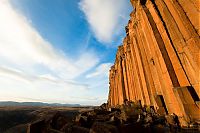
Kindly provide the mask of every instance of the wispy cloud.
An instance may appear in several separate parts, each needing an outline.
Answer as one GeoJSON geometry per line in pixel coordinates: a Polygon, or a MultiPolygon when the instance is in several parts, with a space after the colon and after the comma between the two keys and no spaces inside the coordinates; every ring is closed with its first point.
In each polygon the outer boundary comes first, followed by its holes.
{"type": "Polygon", "coordinates": [[[83,77],[83,82],[87,84],[91,84],[90,85],[88,89],[90,90],[89,92],[91,96],[95,94],[95,95],[99,96],[95,98],[98,100],[95,100],[99,102],[98,103],[106,102],[107,96],[108,96],[109,80],[108,76],[109,74],[110,66],[113,64],[109,63],[101,63],[103,64],[99,64],[95,69],[91,71],[87,74],[86,74],[84,79],[83,77]],[[91,88],[93,89],[90,89],[91,88]]]}
{"type": "Polygon", "coordinates": [[[65,78],[71,78],[75,77],[90,68],[94,66],[98,61],[98,59],[95,53],[91,53],[83,54],[79,55],[79,59],[75,62],[67,57],[59,51],[57,51],[53,48],[51,44],[44,40],[32,26],[28,22],[22,15],[18,14],[14,11],[10,5],[7,0],[1,1],[0,22],[0,45],[1,49],[0,50],[2,63],[7,63],[14,64],[20,67],[24,65],[30,67],[34,66],[35,64],[39,64],[49,68],[50,70],[55,72],[61,76],[65,78]]]}
{"type": "Polygon", "coordinates": [[[87,75],[86,74],[86,78],[93,78],[99,76],[108,77],[109,70],[112,64],[110,63],[104,63],[100,65],[95,69],[95,71],[87,75]]]}
{"type": "Polygon", "coordinates": [[[92,30],[98,40],[105,43],[111,43],[115,37],[119,37],[119,35],[121,35],[124,28],[124,24],[126,24],[128,20],[128,18],[126,17],[129,12],[129,7],[126,1],[124,0],[81,0],[79,4],[80,8],[84,13],[88,22],[89,23],[92,30]]]}
{"type": "Polygon", "coordinates": [[[90,51],[82,53],[77,57],[77,60],[73,60],[69,57],[67,57],[62,51],[54,49],[53,45],[40,36],[40,35],[37,31],[29,22],[24,16],[14,10],[10,4],[8,0],[1,0],[0,3],[0,76],[0,91],[0,95],[1,99],[7,100],[12,97],[20,97],[24,96],[30,99],[48,99],[48,102],[73,102],[80,102],[76,99],[71,99],[69,95],[75,95],[80,97],[89,95],[87,93],[88,84],[83,84],[78,81],[74,80],[77,77],[91,69],[99,63],[99,59],[95,52],[90,51]]]}

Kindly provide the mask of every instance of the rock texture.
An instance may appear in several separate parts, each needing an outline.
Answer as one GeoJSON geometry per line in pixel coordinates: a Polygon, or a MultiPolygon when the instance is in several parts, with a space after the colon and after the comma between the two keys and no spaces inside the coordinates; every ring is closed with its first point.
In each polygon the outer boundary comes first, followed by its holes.
{"type": "Polygon", "coordinates": [[[108,105],[112,107],[123,104],[125,100],[136,102],[136,101],[141,102],[142,105],[153,106],[159,114],[170,114],[175,113],[179,118],[182,125],[187,125],[191,122],[200,120],[200,99],[199,101],[200,93],[200,40],[199,36],[200,32],[199,19],[198,17],[200,9],[200,1],[196,0],[131,0],[134,9],[130,15],[130,19],[128,24],[126,27],[126,37],[124,38],[123,45],[118,47],[118,50],[116,56],[115,64],[111,67],[109,81],[110,79],[110,85],[108,101],[108,105]]]}
{"type": "MultiPolygon", "coordinates": [[[[200,129],[200,125],[198,123],[194,123],[189,127],[185,127],[181,128],[178,119],[177,115],[173,114],[169,115],[160,115],[156,113],[154,109],[146,106],[142,107],[141,103],[135,102],[126,101],[123,105],[113,108],[108,108],[107,104],[103,104],[99,107],[94,107],[89,110],[81,111],[76,117],[71,120],[68,119],[65,115],[60,112],[48,112],[44,113],[47,114],[41,118],[34,121],[28,124],[27,133],[134,133],[180,133],[199,133],[200,129]]],[[[22,127],[15,128],[10,132],[5,133],[24,133],[24,131],[18,130],[22,127]]]]}

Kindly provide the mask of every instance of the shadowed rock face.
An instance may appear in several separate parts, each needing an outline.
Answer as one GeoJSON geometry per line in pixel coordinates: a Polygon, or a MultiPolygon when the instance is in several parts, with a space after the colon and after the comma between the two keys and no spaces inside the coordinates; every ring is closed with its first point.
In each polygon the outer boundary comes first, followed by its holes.
{"type": "Polygon", "coordinates": [[[51,123],[51,124],[46,127],[50,126],[51,126],[56,129],[60,129],[62,127],[63,123],[66,124],[66,122],[71,122],[74,117],[78,114],[80,110],[88,110],[88,108],[84,108],[60,107],[39,107],[33,106],[35,107],[27,106],[0,106],[0,133],[25,133],[27,132],[27,128],[32,124],[36,127],[41,130],[41,129],[46,128],[45,124],[47,123],[51,123]]]}
{"type": "Polygon", "coordinates": [[[139,104],[141,103],[135,102],[135,103],[127,101],[126,104],[121,105],[116,108],[108,108],[105,104],[102,106],[94,108],[93,110],[81,112],[71,121],[67,120],[67,117],[63,115],[59,112],[55,113],[52,115],[45,115],[48,116],[33,122],[28,125],[27,133],[134,133],[132,132],[139,133],[167,133],[188,132],[192,132],[197,133],[199,130],[199,124],[193,125],[197,126],[189,129],[181,128],[180,125],[178,118],[177,120],[177,115],[173,114],[174,115],[160,115],[152,108],[147,107],[149,106],[143,107],[139,104]]]}
{"type": "Polygon", "coordinates": [[[155,108],[158,113],[165,115],[175,113],[178,117],[182,126],[187,126],[192,122],[200,122],[200,77],[200,56],[199,19],[195,16],[199,16],[199,8],[200,2],[196,0],[191,1],[179,0],[131,0],[131,4],[133,5],[134,9],[130,15],[130,19],[126,28],[126,37],[124,38],[123,45],[118,48],[114,65],[111,67],[109,76],[110,86],[108,100],[109,107],[115,107],[123,104],[125,100],[132,101],[140,101],[143,106],[151,106],[155,108]]]}

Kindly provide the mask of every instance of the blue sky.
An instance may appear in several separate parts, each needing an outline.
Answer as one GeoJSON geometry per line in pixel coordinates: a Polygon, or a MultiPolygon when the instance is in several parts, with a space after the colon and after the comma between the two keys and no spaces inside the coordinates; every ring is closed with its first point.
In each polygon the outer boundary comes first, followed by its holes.
{"type": "Polygon", "coordinates": [[[36,101],[54,103],[52,102],[65,103],[79,103],[85,105],[97,105],[107,101],[108,90],[108,74],[110,67],[114,62],[117,46],[120,45],[125,34],[124,28],[129,20],[129,15],[132,9],[128,0],[118,0],[117,2],[114,0],[1,0],[0,3],[0,64],[0,100],[3,101],[11,100],[16,101],[36,101]]]}

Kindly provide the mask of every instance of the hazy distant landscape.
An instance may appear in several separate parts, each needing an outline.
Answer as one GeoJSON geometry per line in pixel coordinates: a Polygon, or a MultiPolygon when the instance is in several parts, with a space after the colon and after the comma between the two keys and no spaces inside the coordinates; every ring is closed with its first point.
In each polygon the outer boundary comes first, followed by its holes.
{"type": "Polygon", "coordinates": [[[21,102],[7,101],[2,101],[1,103],[0,101],[0,106],[56,106],[71,107],[79,107],[82,105],[78,104],[66,104],[54,103],[50,103],[36,102],[21,102]]]}

